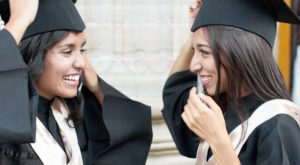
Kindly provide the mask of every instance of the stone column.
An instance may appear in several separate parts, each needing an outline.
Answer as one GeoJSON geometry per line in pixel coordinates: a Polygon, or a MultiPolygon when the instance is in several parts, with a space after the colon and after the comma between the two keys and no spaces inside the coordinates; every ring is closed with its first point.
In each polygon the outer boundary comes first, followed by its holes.
{"type": "Polygon", "coordinates": [[[170,164],[191,165],[195,163],[195,159],[189,159],[179,155],[168,129],[161,116],[162,102],[162,89],[173,61],[174,61],[182,45],[189,35],[188,18],[188,6],[193,0],[78,0],[77,6],[87,26],[86,33],[87,40],[88,58],[100,76],[106,81],[125,94],[133,99],[140,101],[152,107],[153,134],[154,133],[153,141],[147,164],[152,165],[168,165],[170,164]]]}

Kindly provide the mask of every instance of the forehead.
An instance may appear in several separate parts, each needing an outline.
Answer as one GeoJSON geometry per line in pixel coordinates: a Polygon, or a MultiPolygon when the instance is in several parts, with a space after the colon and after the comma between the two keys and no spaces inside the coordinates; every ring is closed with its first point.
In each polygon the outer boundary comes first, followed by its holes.
{"type": "Polygon", "coordinates": [[[204,44],[209,45],[209,41],[207,33],[205,28],[202,27],[202,28],[197,29],[194,33],[193,31],[192,37],[193,45],[200,44],[204,44]]]}
{"type": "Polygon", "coordinates": [[[70,31],[67,36],[58,42],[57,45],[70,44],[82,44],[85,40],[85,33],[83,32],[70,31]]]}

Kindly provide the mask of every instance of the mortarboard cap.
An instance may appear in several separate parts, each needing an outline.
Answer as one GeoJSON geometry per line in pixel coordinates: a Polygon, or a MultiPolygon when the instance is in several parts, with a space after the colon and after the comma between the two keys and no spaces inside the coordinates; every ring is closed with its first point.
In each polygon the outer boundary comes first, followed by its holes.
{"type": "MultiPolygon", "coordinates": [[[[39,0],[39,4],[38,11],[36,17],[34,21],[27,29],[23,37],[25,39],[31,36],[42,33],[51,31],[60,30],[70,30],[82,32],[85,28],[85,25],[74,4],[77,0],[39,0]]],[[[6,22],[8,21],[10,15],[8,1],[6,0],[0,0],[0,14],[3,20],[6,22]]]]}
{"type": "Polygon", "coordinates": [[[267,41],[271,47],[273,47],[276,35],[276,22],[283,22],[287,23],[300,24],[300,20],[283,0],[203,0],[201,7],[196,17],[193,25],[191,30],[194,32],[201,27],[213,25],[224,25],[236,27],[256,34],[258,35],[267,41]]]}

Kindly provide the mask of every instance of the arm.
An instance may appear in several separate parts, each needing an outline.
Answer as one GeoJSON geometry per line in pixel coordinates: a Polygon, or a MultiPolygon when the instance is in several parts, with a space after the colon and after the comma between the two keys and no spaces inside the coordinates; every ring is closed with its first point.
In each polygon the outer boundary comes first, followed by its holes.
{"type": "MultiPolygon", "coordinates": [[[[168,76],[170,77],[174,73],[186,70],[188,70],[193,56],[194,54],[194,52],[192,48],[192,41],[191,36],[190,34],[188,39],[182,47],[180,52],[178,56],[174,62],[172,66],[168,76]]],[[[191,28],[192,26],[192,25],[199,10],[202,2],[202,0],[195,0],[195,3],[191,4],[189,8],[190,15],[189,22],[191,28]]]]}
{"type": "MultiPolygon", "coordinates": [[[[29,74],[27,70],[27,67],[23,60],[18,48],[16,44],[16,38],[11,34],[13,33],[22,31],[27,28],[22,26],[14,24],[19,21],[9,21],[10,23],[7,30],[0,31],[0,101],[0,144],[33,142],[35,137],[35,120],[37,104],[37,97],[35,92],[32,87],[29,74]],[[11,32],[7,31],[11,29],[11,32]]],[[[26,3],[32,4],[25,8],[22,6],[14,6],[12,13],[27,10],[31,11],[33,6],[37,5],[34,0],[26,1],[26,3]]],[[[16,16],[14,19],[18,20],[22,18],[16,16]]],[[[20,2],[16,0],[11,3],[20,2]]]]}
{"type": "Polygon", "coordinates": [[[162,112],[163,117],[166,123],[179,152],[183,155],[192,158],[196,157],[197,148],[199,144],[200,138],[191,131],[184,122],[181,117],[183,110],[184,106],[187,102],[189,90],[196,85],[197,75],[189,71],[182,71],[184,72],[179,72],[172,75],[166,82],[163,89],[163,100],[164,106],[162,112]]]}
{"type": "Polygon", "coordinates": [[[22,37],[25,32],[27,28],[33,21],[37,12],[38,6],[38,0],[30,0],[26,1],[22,0],[11,0],[9,1],[10,7],[10,14],[11,12],[10,18],[7,24],[6,25],[5,29],[11,33],[15,40],[17,44],[21,41],[22,37]]]}
{"type": "Polygon", "coordinates": [[[86,59],[86,65],[84,71],[84,85],[88,88],[90,92],[94,94],[101,106],[103,104],[104,96],[104,94],[100,86],[99,79],[98,81],[98,76],[97,74],[89,62],[87,58],[86,59]]]}
{"type": "Polygon", "coordinates": [[[184,71],[184,70],[188,70],[193,56],[194,52],[192,48],[192,42],[191,37],[190,35],[188,39],[182,47],[180,52],[173,64],[170,71],[168,76],[170,77],[172,75],[177,72],[184,71]]]}
{"type": "MultiPolygon", "coordinates": [[[[86,86],[83,87],[82,92],[84,99],[84,121],[86,126],[86,130],[88,135],[89,153],[90,162],[93,164],[122,164],[125,162],[129,164],[145,164],[150,147],[152,139],[151,108],[128,98],[102,80],[101,78],[97,77],[97,81],[93,81],[94,83],[98,82],[101,90],[102,102],[90,91],[97,88],[90,89],[86,86]],[[135,157],[131,157],[134,153],[135,157]],[[105,94],[105,99],[102,98],[105,94]],[[118,157],[118,159],[114,158],[118,157]]],[[[91,76],[95,76],[95,74],[91,74],[91,76]]]]}
{"type": "MultiPolygon", "coordinates": [[[[183,155],[189,157],[196,157],[197,148],[199,143],[200,139],[196,134],[189,129],[182,119],[181,116],[184,106],[187,102],[189,90],[194,86],[196,86],[197,79],[196,75],[188,70],[190,65],[191,60],[193,56],[194,52],[192,48],[191,34],[188,39],[182,47],[181,50],[170,71],[169,76],[164,86],[163,91],[163,99],[164,107],[162,111],[163,117],[166,123],[179,152],[183,155]]],[[[201,0],[196,0],[194,4],[190,6],[190,24],[192,24],[201,5],[201,0]]]]}

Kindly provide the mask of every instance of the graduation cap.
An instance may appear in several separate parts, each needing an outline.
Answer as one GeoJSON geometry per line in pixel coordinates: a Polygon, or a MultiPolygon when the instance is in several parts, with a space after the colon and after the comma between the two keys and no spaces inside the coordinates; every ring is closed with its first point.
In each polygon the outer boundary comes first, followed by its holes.
{"type": "Polygon", "coordinates": [[[201,27],[215,25],[223,25],[235,27],[254,33],[258,35],[267,41],[271,47],[273,47],[276,35],[276,22],[283,22],[287,23],[300,24],[300,20],[284,1],[285,0],[203,0],[201,7],[196,17],[193,25],[191,30],[194,32],[201,27]]]}
{"type": "MultiPolygon", "coordinates": [[[[77,0],[39,0],[39,4],[38,11],[36,17],[34,21],[27,29],[23,37],[25,39],[31,36],[42,33],[47,32],[58,30],[71,30],[81,32],[85,29],[85,25],[74,4],[77,0]]],[[[9,5],[8,0],[0,0],[0,14],[5,23],[9,20],[10,13],[9,10],[9,5]]]]}

